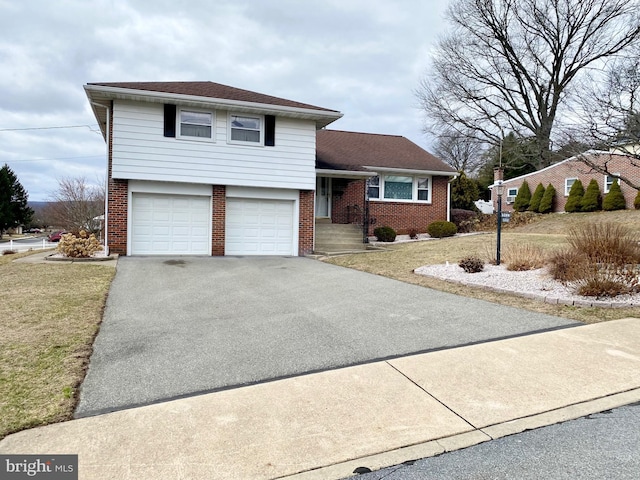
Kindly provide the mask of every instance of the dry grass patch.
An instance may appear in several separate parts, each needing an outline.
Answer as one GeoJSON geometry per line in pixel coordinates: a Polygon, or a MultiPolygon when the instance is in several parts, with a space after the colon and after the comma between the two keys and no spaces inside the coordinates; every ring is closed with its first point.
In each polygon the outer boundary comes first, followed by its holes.
{"type": "Polygon", "coordinates": [[[4,298],[0,305],[0,439],[10,433],[31,427],[70,419],[78,399],[78,386],[84,377],[86,365],[91,352],[91,346],[99,325],[107,292],[115,271],[112,267],[82,264],[30,264],[13,262],[20,254],[0,257],[0,289],[4,298]]]}
{"type": "MultiPolygon", "coordinates": [[[[384,276],[409,283],[482,300],[576,320],[586,323],[593,323],[629,317],[640,317],[640,308],[621,308],[617,309],[599,308],[588,308],[548,304],[535,300],[454,283],[414,274],[413,270],[421,266],[449,263],[457,264],[460,259],[471,256],[486,258],[488,254],[495,253],[496,241],[496,234],[481,234],[420,242],[394,245],[386,251],[355,255],[347,255],[325,259],[329,263],[384,276]]],[[[566,235],[556,234],[524,233],[507,231],[503,233],[501,252],[507,252],[511,245],[530,244],[540,248],[547,256],[566,246],[566,235]]]]}

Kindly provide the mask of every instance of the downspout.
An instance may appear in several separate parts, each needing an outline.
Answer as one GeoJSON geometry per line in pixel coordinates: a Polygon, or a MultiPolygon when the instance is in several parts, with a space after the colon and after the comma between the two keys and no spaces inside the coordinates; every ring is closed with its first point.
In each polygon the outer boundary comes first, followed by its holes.
{"type": "Polygon", "coordinates": [[[104,246],[106,255],[110,254],[109,250],[108,235],[108,218],[109,188],[109,184],[110,144],[111,133],[110,130],[111,127],[110,122],[110,113],[111,109],[106,106],[107,121],[106,125],[107,143],[106,147],[107,153],[106,175],[105,178],[105,191],[104,236],[104,246]]]}

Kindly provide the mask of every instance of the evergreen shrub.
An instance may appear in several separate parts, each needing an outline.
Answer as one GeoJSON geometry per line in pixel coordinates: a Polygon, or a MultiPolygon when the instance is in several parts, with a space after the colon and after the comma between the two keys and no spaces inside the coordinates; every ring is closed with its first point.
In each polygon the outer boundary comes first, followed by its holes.
{"type": "Polygon", "coordinates": [[[582,182],[578,178],[573,184],[570,190],[569,195],[567,201],[565,205],[565,211],[571,213],[577,212],[581,211],[581,202],[585,192],[582,182]]]}
{"type": "Polygon", "coordinates": [[[385,242],[394,242],[397,235],[397,233],[392,227],[388,226],[383,226],[375,228],[374,233],[378,241],[385,242]]]}
{"type": "Polygon", "coordinates": [[[453,236],[457,233],[457,228],[455,224],[451,222],[445,221],[435,221],[428,225],[427,231],[430,236],[434,238],[441,238],[453,236]]]}
{"type": "Polygon", "coordinates": [[[607,211],[622,210],[626,209],[626,201],[622,192],[619,184],[617,178],[611,186],[609,192],[605,196],[603,200],[602,205],[603,210],[607,211]]]}
{"type": "Polygon", "coordinates": [[[555,201],[555,197],[556,191],[552,184],[549,184],[545,190],[544,194],[541,200],[539,207],[539,213],[549,213],[553,211],[555,201]]]}
{"type": "Polygon", "coordinates": [[[601,210],[601,196],[599,187],[597,181],[594,179],[592,179],[586,188],[585,193],[580,204],[582,212],[591,212],[601,210]]]}
{"type": "Polygon", "coordinates": [[[528,209],[528,211],[533,212],[539,212],[539,206],[545,192],[545,189],[541,182],[539,183],[531,198],[528,209]]]}

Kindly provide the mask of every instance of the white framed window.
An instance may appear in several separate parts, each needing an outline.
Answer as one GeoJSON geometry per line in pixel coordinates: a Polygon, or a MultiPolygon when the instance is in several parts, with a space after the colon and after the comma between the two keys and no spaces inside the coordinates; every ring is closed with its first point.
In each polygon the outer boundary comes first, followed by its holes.
{"type": "Polygon", "coordinates": [[[413,178],[409,176],[389,175],[384,177],[384,198],[390,200],[412,200],[413,188],[413,178]]]}
{"type": "Polygon", "coordinates": [[[605,175],[604,190],[604,194],[608,193],[615,180],[618,180],[618,184],[619,182],[619,173],[612,173],[614,174],[605,175]]]}
{"type": "Polygon", "coordinates": [[[229,143],[238,143],[256,145],[263,145],[264,139],[264,117],[257,115],[247,115],[229,114],[229,119],[228,123],[229,127],[228,132],[229,143]]]}
{"type": "Polygon", "coordinates": [[[565,181],[565,196],[569,196],[570,191],[574,183],[576,182],[577,178],[566,178],[565,181]]]}
{"type": "Polygon", "coordinates": [[[380,199],[380,176],[375,176],[368,179],[367,184],[367,194],[369,199],[380,199]]]}
{"type": "Polygon", "coordinates": [[[178,112],[178,137],[199,140],[213,140],[214,130],[213,126],[215,117],[214,113],[205,111],[180,109],[178,112]]]}
{"type": "Polygon", "coordinates": [[[517,187],[507,188],[506,203],[510,204],[514,203],[518,192],[518,188],[517,187]]]}
{"type": "Polygon", "coordinates": [[[426,203],[431,202],[431,177],[416,177],[408,175],[380,175],[382,176],[371,177],[368,181],[367,188],[368,198],[372,200],[408,202],[422,202],[426,203]]]}
{"type": "Polygon", "coordinates": [[[431,181],[431,177],[420,177],[416,179],[417,193],[417,197],[416,197],[418,201],[430,201],[431,181]]]}

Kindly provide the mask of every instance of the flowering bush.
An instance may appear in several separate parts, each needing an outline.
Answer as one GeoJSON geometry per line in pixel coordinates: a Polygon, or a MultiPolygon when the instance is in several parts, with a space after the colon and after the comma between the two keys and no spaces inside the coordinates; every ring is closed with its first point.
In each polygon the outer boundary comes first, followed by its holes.
{"type": "Polygon", "coordinates": [[[94,234],[88,234],[86,231],[82,230],[76,234],[72,233],[64,234],[61,238],[58,246],[56,250],[67,257],[78,258],[87,258],[92,256],[97,252],[102,250],[103,248],[94,234]]]}

